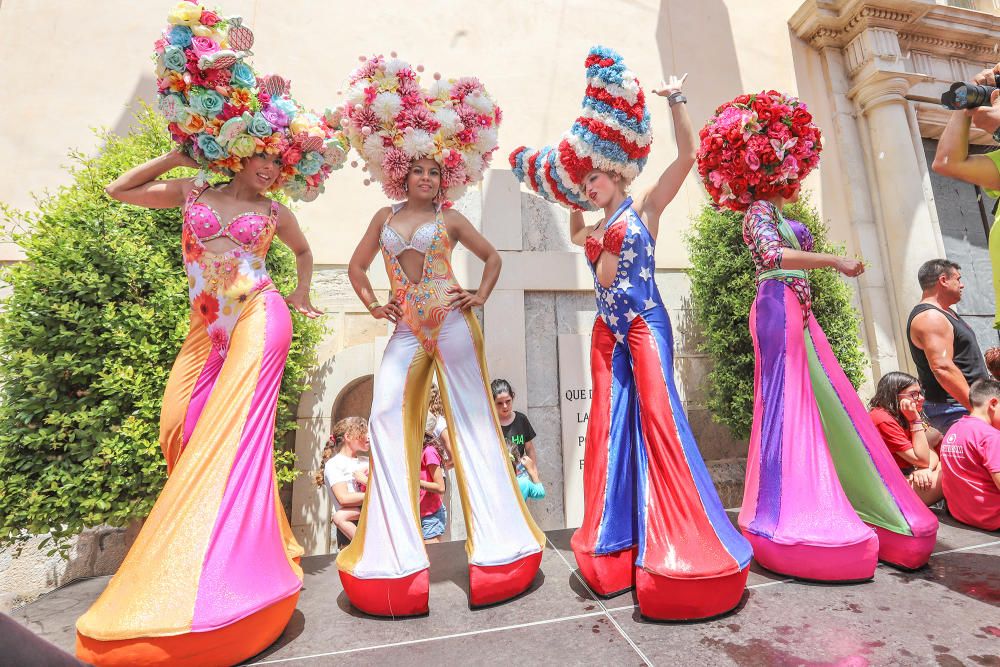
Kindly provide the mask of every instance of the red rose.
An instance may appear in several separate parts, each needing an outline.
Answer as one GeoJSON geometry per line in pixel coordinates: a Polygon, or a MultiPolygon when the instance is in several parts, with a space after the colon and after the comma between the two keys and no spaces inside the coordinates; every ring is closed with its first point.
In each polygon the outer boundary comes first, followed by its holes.
{"type": "Polygon", "coordinates": [[[794,125],[808,125],[812,120],[812,116],[808,111],[801,107],[794,109],[792,116],[792,121],[794,125]]]}
{"type": "Polygon", "coordinates": [[[742,177],[737,177],[730,182],[730,187],[734,194],[739,195],[746,191],[748,185],[746,179],[742,177]]]}
{"type": "Polygon", "coordinates": [[[284,165],[289,166],[297,164],[302,159],[302,151],[297,147],[292,146],[283,152],[281,158],[284,165]]]}
{"type": "Polygon", "coordinates": [[[212,11],[208,10],[203,10],[200,19],[202,24],[206,26],[212,26],[219,22],[219,16],[212,11]]]}

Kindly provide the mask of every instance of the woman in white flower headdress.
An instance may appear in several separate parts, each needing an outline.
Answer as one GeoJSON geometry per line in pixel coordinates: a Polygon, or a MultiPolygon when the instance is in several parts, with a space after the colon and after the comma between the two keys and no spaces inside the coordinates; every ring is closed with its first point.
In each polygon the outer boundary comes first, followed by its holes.
{"type": "Polygon", "coordinates": [[[517,595],[531,586],[540,562],[544,538],[524,506],[507,460],[504,440],[492,406],[480,327],[471,309],[482,306],[498,280],[501,262],[498,253],[464,216],[448,207],[471,184],[479,181],[496,147],[500,110],[475,78],[435,82],[429,92],[420,87],[417,71],[404,62],[379,56],[368,60],[351,75],[349,98],[343,110],[344,130],[389,198],[403,201],[377,211],[350,261],[349,276],[357,293],[374,317],[396,323],[377,375],[370,421],[372,473],[356,538],[337,558],[346,593],[355,607],[374,615],[411,616],[428,611],[428,564],[417,511],[418,484],[426,406],[435,374],[444,403],[468,535],[470,601],[473,606],[495,603],[517,595]],[[454,244],[461,243],[486,264],[476,291],[462,290],[449,262],[454,244]],[[392,284],[392,296],[386,304],[378,303],[366,273],[380,249],[392,284]]]}

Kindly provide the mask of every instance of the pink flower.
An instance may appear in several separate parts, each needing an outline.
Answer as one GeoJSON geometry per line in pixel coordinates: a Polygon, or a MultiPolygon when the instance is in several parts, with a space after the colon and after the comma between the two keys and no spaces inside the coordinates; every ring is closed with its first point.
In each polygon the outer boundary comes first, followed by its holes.
{"type": "Polygon", "coordinates": [[[389,180],[402,182],[408,176],[410,166],[411,158],[403,151],[395,147],[391,147],[386,150],[382,163],[382,168],[389,180]]]}
{"type": "Polygon", "coordinates": [[[192,42],[191,47],[197,57],[208,55],[216,52],[219,50],[219,46],[215,41],[208,37],[203,37],[197,36],[192,38],[192,42]]]}
{"type": "Polygon", "coordinates": [[[205,9],[203,9],[200,19],[201,23],[206,26],[212,26],[218,23],[220,19],[215,12],[205,9]]]}
{"type": "Polygon", "coordinates": [[[214,327],[209,333],[209,337],[213,348],[223,351],[228,350],[229,340],[229,336],[225,329],[218,327],[214,327]]]}
{"type": "Polygon", "coordinates": [[[451,92],[452,97],[461,99],[470,94],[483,91],[483,84],[477,79],[473,77],[464,77],[457,80],[452,87],[451,92]]]}
{"type": "Polygon", "coordinates": [[[372,85],[365,88],[364,91],[364,105],[371,105],[374,101],[378,92],[377,86],[372,85]]]}
{"type": "Polygon", "coordinates": [[[367,126],[374,129],[380,127],[381,121],[379,117],[372,108],[366,106],[359,110],[353,110],[350,115],[351,122],[355,128],[360,129],[367,126]]]}

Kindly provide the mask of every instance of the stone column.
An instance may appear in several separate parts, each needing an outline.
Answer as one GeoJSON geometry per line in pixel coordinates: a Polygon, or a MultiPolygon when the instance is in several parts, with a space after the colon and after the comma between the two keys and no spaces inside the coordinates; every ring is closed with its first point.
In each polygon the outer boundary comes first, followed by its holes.
{"type": "Polygon", "coordinates": [[[876,70],[857,80],[849,93],[861,111],[867,132],[869,173],[873,179],[871,191],[879,214],[879,239],[888,268],[887,275],[894,277],[886,284],[892,290],[899,368],[910,368],[912,363],[907,353],[905,329],[910,309],[922,298],[916,276],[920,265],[928,259],[944,256],[943,244],[927,195],[922,186],[925,174],[917,153],[923,147],[914,145],[905,95],[916,78],[921,77],[903,72],[876,70]]]}

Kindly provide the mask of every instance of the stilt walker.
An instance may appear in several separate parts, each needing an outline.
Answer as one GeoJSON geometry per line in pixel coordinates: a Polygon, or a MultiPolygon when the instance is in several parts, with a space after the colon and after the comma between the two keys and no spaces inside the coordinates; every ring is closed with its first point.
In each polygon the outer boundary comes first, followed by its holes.
{"type": "Polygon", "coordinates": [[[320,314],[308,303],[312,266],[308,245],[291,211],[263,195],[281,188],[292,198],[314,199],[332,169],[343,165],[348,142],[325,120],[302,109],[289,95],[287,82],[279,77],[259,79],[245,58],[253,36],[235,17],[224,20],[195,3],[182,3],[170,13],[170,24],[156,46],[161,105],[179,149],[132,169],[107,187],[108,195],[127,203],[154,208],[183,207],[182,251],[192,306],[190,330],[171,372],[163,399],[160,438],[169,476],[138,537],[102,595],[77,622],[77,656],[97,666],[184,665],[232,665],[265,649],[282,633],[295,608],[304,575],[297,562],[303,551],[294,539],[278,496],[273,459],[276,403],[293,331],[288,305],[309,316],[320,314]],[[295,253],[299,285],[285,298],[275,289],[264,262],[275,235],[295,253]],[[211,187],[186,179],[157,179],[179,166],[200,167],[231,176],[231,181],[211,187]]]}
{"type": "Polygon", "coordinates": [[[865,270],[859,260],[813,252],[813,239],[806,226],[782,216],[781,207],[798,199],[801,180],[819,163],[820,133],[805,105],[796,98],[769,90],[756,95],[744,95],[722,106],[701,132],[699,172],[709,193],[718,204],[745,213],[743,235],[756,267],[757,293],[749,320],[756,354],[754,408],[744,499],[739,518],[740,528],[753,545],[756,561],[775,572],[806,579],[828,581],[871,579],[878,559],[912,569],[925,565],[936,540],[937,520],[910,488],[882,441],[855,390],[841,368],[813,314],[807,269],[828,267],[853,277],[865,270]]]}
{"type": "Polygon", "coordinates": [[[639,82],[615,51],[594,46],[586,58],[587,89],[581,116],[557,146],[536,150],[520,147],[509,158],[518,178],[545,198],[571,208],[571,240],[584,248],[594,279],[598,315],[592,332],[591,361],[593,388],[584,459],[584,520],[571,541],[580,571],[590,587],[600,595],[612,595],[635,586],[641,614],[652,619],[675,620],[711,617],[733,609],[744,593],[752,549],[728,519],[701,456],[682,407],[673,376],[673,336],[669,318],[655,282],[654,248],[661,212],[679,190],[693,163],[697,140],[686,112],[681,80],[672,79],[657,94],[669,98],[679,155],[637,205],[624,191],[645,165],[651,144],[650,118],[639,82]],[[593,227],[585,226],[580,210],[604,209],[605,218],[593,227]]]}
{"type": "Polygon", "coordinates": [[[344,116],[344,130],[366,163],[367,171],[391,199],[404,201],[376,212],[350,263],[349,276],[359,296],[376,318],[388,318],[396,324],[376,376],[370,422],[372,469],[358,530],[352,543],[338,555],[337,563],[347,596],[355,607],[372,615],[405,616],[428,612],[428,558],[422,541],[418,508],[419,470],[430,389],[435,375],[442,395],[454,457],[457,486],[468,531],[466,549],[469,559],[470,605],[477,606],[501,602],[528,589],[540,565],[544,538],[521,499],[491,398],[481,330],[470,308],[483,305],[499,276],[500,255],[465,217],[448,207],[469,185],[480,181],[496,148],[500,111],[477,79],[435,80],[429,90],[421,88],[417,71],[394,57],[368,59],[351,76],[344,116]],[[486,263],[478,291],[462,291],[450,265],[454,244],[461,243],[486,263]],[[365,272],[380,251],[391,282],[391,299],[384,305],[378,303],[365,272]]]}

